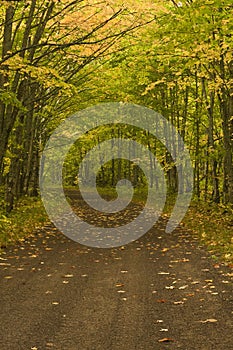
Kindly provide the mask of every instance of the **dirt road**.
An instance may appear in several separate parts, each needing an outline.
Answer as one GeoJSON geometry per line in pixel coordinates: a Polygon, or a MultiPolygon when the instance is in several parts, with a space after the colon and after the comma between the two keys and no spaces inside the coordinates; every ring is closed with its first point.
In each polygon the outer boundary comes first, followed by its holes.
{"type": "Polygon", "coordinates": [[[51,349],[74,350],[133,350],[180,349],[184,350],[233,349],[233,315],[232,270],[223,266],[215,264],[208,255],[184,230],[180,229],[170,234],[164,233],[165,221],[161,219],[154,228],[142,238],[122,248],[105,249],[89,248],[69,240],[50,225],[39,231],[28,240],[15,247],[9,248],[0,257],[0,276],[1,280],[0,301],[1,324],[0,329],[0,350],[47,350],[51,349]]]}

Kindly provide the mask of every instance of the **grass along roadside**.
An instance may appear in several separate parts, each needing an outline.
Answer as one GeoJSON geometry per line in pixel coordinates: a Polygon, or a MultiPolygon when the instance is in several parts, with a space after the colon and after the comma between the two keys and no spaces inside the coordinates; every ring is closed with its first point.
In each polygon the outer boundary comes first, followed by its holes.
{"type": "Polygon", "coordinates": [[[190,232],[198,238],[199,242],[207,247],[213,258],[217,261],[221,261],[233,266],[233,210],[230,206],[226,206],[219,204],[202,202],[193,200],[183,220],[184,227],[190,232]]]}
{"type": "Polygon", "coordinates": [[[31,236],[36,229],[42,227],[48,220],[47,214],[41,201],[39,198],[31,197],[23,197],[17,204],[17,205],[10,214],[11,215],[6,216],[3,207],[0,210],[0,250],[8,246],[8,245],[12,245],[20,241],[25,239],[26,237],[31,236]]]}

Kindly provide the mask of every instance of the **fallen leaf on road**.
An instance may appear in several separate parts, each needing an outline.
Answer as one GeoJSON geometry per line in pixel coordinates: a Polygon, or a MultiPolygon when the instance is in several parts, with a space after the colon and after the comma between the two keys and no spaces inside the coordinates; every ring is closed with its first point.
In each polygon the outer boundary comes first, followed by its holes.
{"type": "Polygon", "coordinates": [[[228,273],[224,274],[224,276],[226,276],[233,277],[233,273],[228,273]]]}
{"type": "Polygon", "coordinates": [[[204,321],[202,320],[198,322],[202,323],[214,323],[218,321],[215,319],[209,319],[205,320],[204,321]]]}
{"type": "Polygon", "coordinates": [[[182,301],[174,301],[173,304],[175,305],[184,304],[184,302],[182,301]]]}
{"type": "Polygon", "coordinates": [[[116,287],[121,287],[125,285],[122,283],[116,283],[116,287]]]}
{"type": "Polygon", "coordinates": [[[174,339],[170,338],[165,338],[158,340],[158,342],[174,342],[174,339]]]}
{"type": "Polygon", "coordinates": [[[0,263],[0,266],[11,266],[11,264],[9,263],[0,263]]]}
{"type": "Polygon", "coordinates": [[[185,285],[178,288],[181,290],[186,289],[188,286],[189,285],[185,285]]]}

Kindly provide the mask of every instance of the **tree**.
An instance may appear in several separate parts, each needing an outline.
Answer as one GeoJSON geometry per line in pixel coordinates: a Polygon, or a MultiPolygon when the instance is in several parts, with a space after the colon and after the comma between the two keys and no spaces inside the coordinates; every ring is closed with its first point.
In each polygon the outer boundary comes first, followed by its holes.
{"type": "MultiPolygon", "coordinates": [[[[223,201],[230,204],[233,200],[232,187],[232,155],[233,151],[232,138],[233,119],[232,114],[232,27],[231,20],[233,9],[231,2],[227,0],[223,1],[215,0],[209,3],[197,0],[178,2],[174,1],[162,3],[155,14],[155,20],[148,26],[142,29],[130,42],[122,42],[122,51],[112,57],[106,67],[102,67],[101,72],[95,76],[95,86],[102,87],[101,94],[101,101],[118,100],[138,103],[152,108],[159,112],[173,123],[185,139],[193,159],[195,171],[195,192],[198,197],[203,196],[216,202],[223,201]],[[114,77],[111,85],[109,77],[114,77]]],[[[171,158],[167,155],[165,161],[169,181],[175,184],[176,175],[171,158]]],[[[97,101],[100,95],[96,91],[97,101]]]]}
{"type": "Polygon", "coordinates": [[[123,35],[137,27],[140,23],[134,24],[135,17],[125,9],[116,5],[114,7],[108,2],[76,0],[62,1],[44,0],[32,0],[25,2],[5,1],[1,10],[1,23],[0,27],[2,38],[0,68],[1,93],[0,98],[0,125],[1,129],[0,148],[0,182],[6,184],[6,207],[8,212],[12,209],[14,200],[20,196],[27,193],[35,195],[38,190],[38,173],[40,152],[51,130],[59,121],[63,117],[65,101],[74,95],[78,95],[81,85],[85,86],[85,74],[90,74],[90,70],[83,75],[84,68],[107,53],[123,35]]]}

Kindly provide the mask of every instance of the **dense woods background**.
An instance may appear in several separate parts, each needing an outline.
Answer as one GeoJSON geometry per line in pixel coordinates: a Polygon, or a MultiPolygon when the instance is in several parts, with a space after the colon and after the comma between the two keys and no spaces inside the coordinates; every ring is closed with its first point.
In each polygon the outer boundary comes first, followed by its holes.
{"type": "MultiPolygon", "coordinates": [[[[132,102],[149,107],[162,114],[178,129],[189,149],[193,162],[195,196],[201,200],[227,204],[233,203],[233,24],[233,6],[231,0],[143,1],[117,1],[59,0],[31,0],[27,1],[1,1],[0,13],[0,185],[5,194],[2,204],[8,214],[19,198],[26,195],[38,196],[38,178],[40,157],[45,144],[51,133],[62,120],[78,110],[97,103],[113,101],[132,102]]],[[[88,150],[101,140],[109,136],[128,137],[139,140],[155,154],[165,169],[170,190],[176,191],[176,170],[170,155],[157,140],[139,130],[129,131],[123,128],[107,126],[94,131],[78,143],[70,152],[64,168],[64,184],[76,185],[77,166],[88,150]]],[[[98,178],[101,186],[113,186],[118,178],[124,175],[133,181],[135,186],[144,184],[142,175],[134,164],[124,161],[107,164],[98,178]]],[[[157,185],[155,179],[151,179],[151,186],[157,185]]]]}

